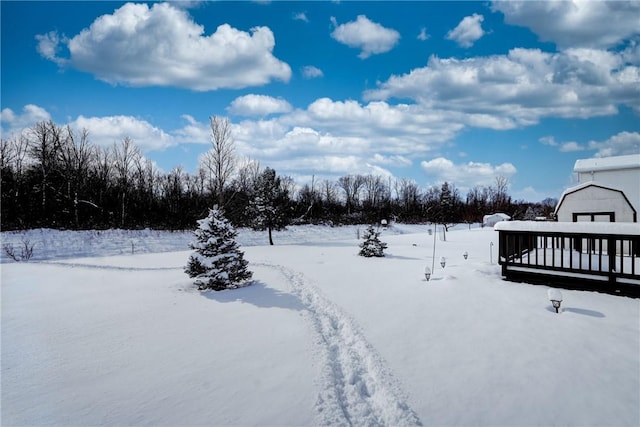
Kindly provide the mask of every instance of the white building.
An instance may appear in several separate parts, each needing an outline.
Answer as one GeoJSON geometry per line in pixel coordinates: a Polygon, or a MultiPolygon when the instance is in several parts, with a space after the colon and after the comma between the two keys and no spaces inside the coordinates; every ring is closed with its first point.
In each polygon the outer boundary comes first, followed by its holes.
{"type": "Polygon", "coordinates": [[[623,191],[592,181],[584,183],[568,189],[564,192],[560,198],[556,208],[556,217],[559,222],[637,222],[637,212],[633,207],[623,191]]]}
{"type": "Polygon", "coordinates": [[[637,214],[640,209],[640,154],[631,155],[577,160],[573,170],[577,174],[579,185],[568,189],[562,194],[555,211],[558,221],[569,222],[589,221],[622,222],[638,222],[637,214]]]}
{"type": "Polygon", "coordinates": [[[499,222],[506,221],[508,221],[512,218],[508,215],[503,213],[494,213],[496,214],[485,215],[483,218],[483,226],[493,226],[499,222]]]}

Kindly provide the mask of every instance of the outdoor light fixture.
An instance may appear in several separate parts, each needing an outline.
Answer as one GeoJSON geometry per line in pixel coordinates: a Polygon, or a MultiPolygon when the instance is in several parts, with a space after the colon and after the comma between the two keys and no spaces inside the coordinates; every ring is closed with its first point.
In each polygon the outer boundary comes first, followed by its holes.
{"type": "Polygon", "coordinates": [[[431,271],[429,267],[425,267],[425,277],[427,281],[429,281],[431,276],[431,271]]]}
{"type": "Polygon", "coordinates": [[[556,289],[549,289],[548,292],[548,297],[552,304],[555,309],[556,313],[559,313],[560,306],[563,299],[562,295],[560,291],[556,289]]]}
{"type": "Polygon", "coordinates": [[[440,263],[443,269],[445,267],[446,263],[446,259],[445,257],[441,257],[440,259],[440,263]]]}
{"type": "Polygon", "coordinates": [[[492,242],[490,242],[490,264],[493,264],[492,257],[494,243],[492,242]]]}
{"type": "Polygon", "coordinates": [[[466,260],[468,257],[468,253],[466,250],[463,254],[464,259],[466,260]]]}

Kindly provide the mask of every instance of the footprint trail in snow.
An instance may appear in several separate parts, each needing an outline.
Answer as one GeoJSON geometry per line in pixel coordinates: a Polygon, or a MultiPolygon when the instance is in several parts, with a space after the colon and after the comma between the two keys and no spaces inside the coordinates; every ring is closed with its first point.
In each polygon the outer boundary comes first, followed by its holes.
{"type": "Polygon", "coordinates": [[[368,343],[357,325],[337,306],[321,294],[318,289],[307,283],[303,274],[299,273],[280,265],[261,263],[259,265],[278,270],[287,280],[293,293],[306,306],[321,349],[322,371],[322,383],[316,406],[319,417],[319,423],[323,425],[358,426],[418,426],[422,424],[416,413],[409,407],[397,382],[373,347],[368,343]]]}

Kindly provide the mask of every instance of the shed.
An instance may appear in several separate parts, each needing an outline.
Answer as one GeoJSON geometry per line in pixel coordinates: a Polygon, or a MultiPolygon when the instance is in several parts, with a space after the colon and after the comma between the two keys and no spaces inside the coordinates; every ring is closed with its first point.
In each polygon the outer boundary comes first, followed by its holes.
{"type": "Polygon", "coordinates": [[[483,226],[493,226],[499,222],[504,221],[508,221],[512,218],[508,215],[503,213],[493,213],[495,214],[485,215],[483,218],[483,226]]]}
{"type": "MultiPolygon", "coordinates": [[[[579,185],[584,183],[593,182],[614,189],[622,191],[628,200],[636,211],[640,210],[640,154],[633,154],[631,155],[618,156],[584,159],[580,159],[575,162],[574,171],[577,175],[579,185]]],[[[622,220],[616,219],[617,223],[622,220]]]]}
{"type": "Polygon", "coordinates": [[[623,191],[597,182],[590,181],[568,189],[563,193],[556,207],[555,214],[559,222],[637,222],[637,212],[623,191]]]}

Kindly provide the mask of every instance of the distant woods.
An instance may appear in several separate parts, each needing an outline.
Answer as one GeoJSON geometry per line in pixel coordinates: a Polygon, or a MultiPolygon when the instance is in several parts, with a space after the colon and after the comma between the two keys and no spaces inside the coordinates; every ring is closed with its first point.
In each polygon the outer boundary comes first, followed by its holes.
{"type": "Polygon", "coordinates": [[[334,180],[313,181],[299,186],[291,177],[277,175],[273,169],[261,166],[255,160],[236,158],[229,120],[212,116],[211,121],[211,149],[202,156],[197,172],[189,174],[179,166],[168,172],[162,172],[143,156],[133,140],[127,137],[107,148],[92,145],[88,131],[59,126],[51,121],[42,121],[23,133],[1,140],[0,155],[1,181],[1,230],[37,228],[84,229],[122,228],[191,229],[215,205],[224,208],[226,215],[235,226],[275,230],[292,223],[376,223],[385,218],[408,222],[469,223],[481,221],[484,214],[503,211],[515,218],[533,219],[551,213],[556,201],[549,199],[537,204],[513,201],[507,193],[508,181],[503,177],[496,177],[494,185],[474,187],[463,197],[452,182],[424,189],[410,179],[392,179],[377,175],[347,175],[334,180]]]}

